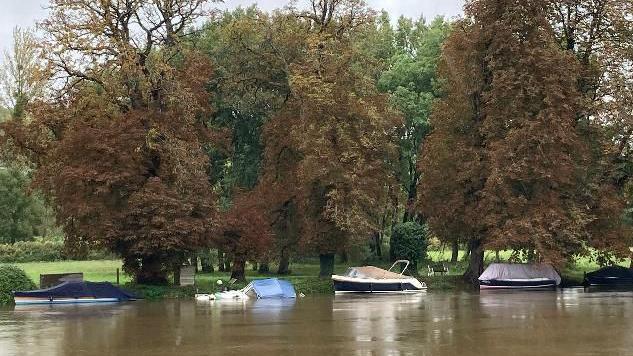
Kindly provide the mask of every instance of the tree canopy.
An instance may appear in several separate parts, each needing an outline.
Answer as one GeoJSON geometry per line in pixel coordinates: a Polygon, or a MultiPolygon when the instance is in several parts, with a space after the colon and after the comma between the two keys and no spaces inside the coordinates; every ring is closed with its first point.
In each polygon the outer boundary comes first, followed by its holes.
{"type": "MultiPolygon", "coordinates": [[[[460,20],[395,18],[372,9],[362,0],[303,0],[268,13],[254,6],[214,12],[214,0],[110,1],[50,0],[49,17],[40,24],[40,33],[16,29],[14,43],[0,65],[0,90],[7,113],[0,112],[0,161],[24,168],[0,176],[11,192],[2,203],[14,205],[20,224],[31,218],[28,191],[41,191],[53,208],[69,248],[100,247],[117,253],[138,282],[165,283],[168,275],[201,249],[218,248],[221,256],[232,260],[234,278],[243,279],[246,261],[264,263],[279,259],[279,273],[288,273],[291,255],[320,256],[322,277],[331,274],[335,256],[369,244],[374,257],[380,258],[389,236],[428,234],[452,245],[455,257],[459,242],[467,242],[471,260],[467,278],[474,283],[482,267],[484,249],[512,249],[516,260],[536,260],[561,265],[579,256],[594,254],[603,263],[626,256],[630,242],[633,115],[632,107],[633,9],[629,0],[468,0],[460,20]]],[[[10,239],[28,238],[32,234],[11,226],[10,239]]],[[[424,246],[418,241],[405,247],[417,259],[424,246]]]]}

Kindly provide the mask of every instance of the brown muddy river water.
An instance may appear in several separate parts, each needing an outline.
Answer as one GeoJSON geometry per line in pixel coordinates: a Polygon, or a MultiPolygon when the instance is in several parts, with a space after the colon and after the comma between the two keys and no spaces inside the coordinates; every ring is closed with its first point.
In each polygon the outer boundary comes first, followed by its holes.
{"type": "Polygon", "coordinates": [[[490,355],[633,355],[633,291],[588,292],[581,289],[568,289],[563,291],[535,292],[429,293],[406,296],[326,296],[302,298],[295,301],[266,301],[197,303],[193,301],[136,302],[106,305],[20,307],[0,310],[0,355],[7,355],[242,355],[257,356],[280,355],[490,355]]]}

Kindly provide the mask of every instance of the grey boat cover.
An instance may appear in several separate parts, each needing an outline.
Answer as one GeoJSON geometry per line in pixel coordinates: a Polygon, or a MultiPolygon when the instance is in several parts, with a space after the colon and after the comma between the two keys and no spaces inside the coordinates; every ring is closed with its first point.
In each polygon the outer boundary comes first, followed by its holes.
{"type": "Polygon", "coordinates": [[[551,265],[547,264],[519,264],[497,263],[493,263],[485,270],[479,278],[480,281],[493,280],[518,280],[541,279],[545,279],[554,280],[558,286],[561,281],[561,277],[551,265]]]}

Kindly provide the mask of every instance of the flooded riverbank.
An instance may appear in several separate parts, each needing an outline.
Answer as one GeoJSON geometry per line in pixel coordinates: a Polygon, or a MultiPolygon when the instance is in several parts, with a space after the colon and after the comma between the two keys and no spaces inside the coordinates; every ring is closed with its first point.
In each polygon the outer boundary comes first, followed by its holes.
{"type": "Polygon", "coordinates": [[[633,309],[633,291],[604,291],[588,292],[581,289],[568,289],[563,291],[525,292],[432,293],[403,296],[320,296],[288,301],[263,300],[242,302],[202,303],[183,301],[138,302],[104,305],[38,306],[0,309],[0,354],[7,355],[250,355],[264,356],[275,355],[511,355],[633,355],[633,339],[630,335],[633,309]]]}

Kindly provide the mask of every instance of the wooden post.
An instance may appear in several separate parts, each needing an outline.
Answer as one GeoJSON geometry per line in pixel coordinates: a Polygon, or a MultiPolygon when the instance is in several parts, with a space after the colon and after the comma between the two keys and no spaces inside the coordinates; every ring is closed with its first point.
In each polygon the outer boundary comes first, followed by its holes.
{"type": "Polygon", "coordinates": [[[118,267],[116,270],[116,284],[118,285],[120,284],[119,269],[118,267]]]}

